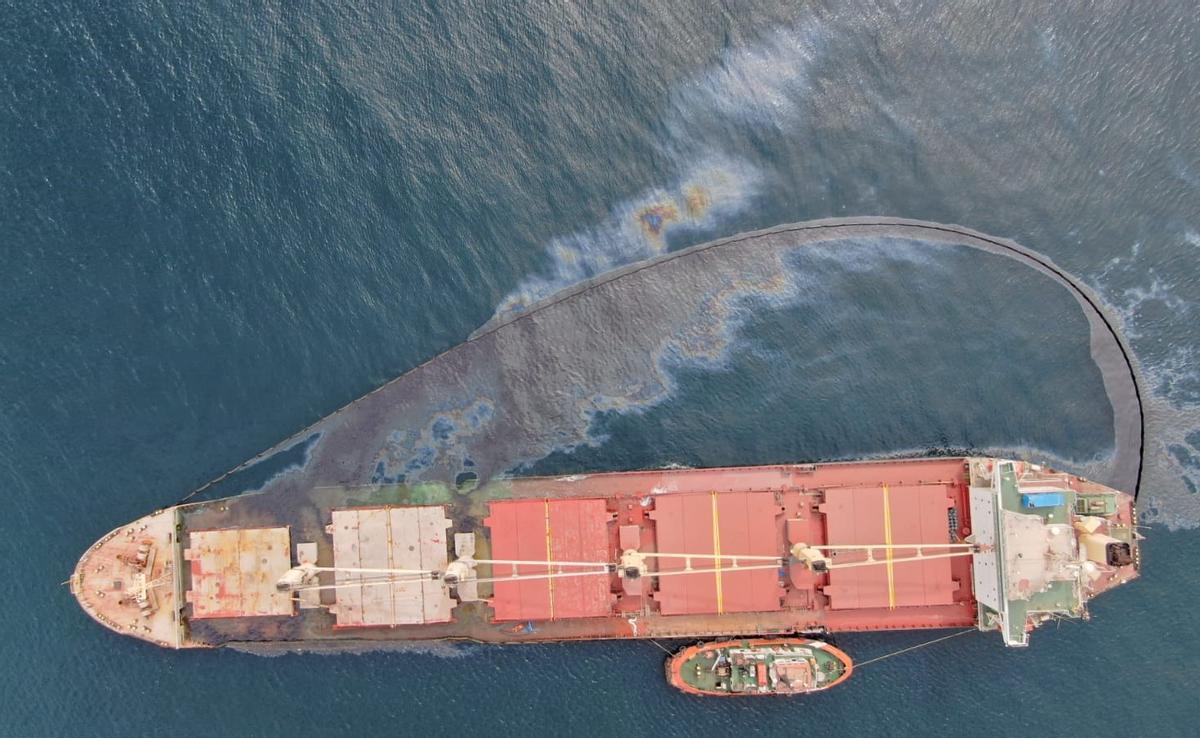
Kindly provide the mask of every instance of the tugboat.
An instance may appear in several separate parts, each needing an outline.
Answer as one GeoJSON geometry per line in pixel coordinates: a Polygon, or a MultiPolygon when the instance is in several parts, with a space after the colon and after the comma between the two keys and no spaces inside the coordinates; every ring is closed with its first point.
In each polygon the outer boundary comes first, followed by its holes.
{"type": "Polygon", "coordinates": [[[708,696],[793,695],[824,691],[845,681],[853,671],[852,661],[848,655],[826,642],[802,638],[781,638],[777,639],[750,639],[700,643],[684,649],[669,659],[666,668],[668,681],[675,687],[689,694],[708,696]]]}

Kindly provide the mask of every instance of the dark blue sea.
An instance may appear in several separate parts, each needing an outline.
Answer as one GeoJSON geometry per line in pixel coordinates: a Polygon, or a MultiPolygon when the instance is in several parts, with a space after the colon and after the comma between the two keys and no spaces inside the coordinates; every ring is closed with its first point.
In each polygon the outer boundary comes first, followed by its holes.
{"type": "MultiPolygon", "coordinates": [[[[11,735],[699,735],[764,734],[1195,735],[1200,664],[1200,367],[1200,17],[1193,2],[942,3],[730,2],[27,2],[0,0],[0,582],[0,733],[11,735]],[[164,505],[464,339],[496,314],[626,263],[755,228],[846,215],[885,215],[962,225],[1035,248],[1095,290],[1130,340],[1146,386],[1144,578],[1093,603],[1091,620],[1042,627],[1027,650],[1005,649],[996,634],[971,634],[864,667],[845,687],[805,700],[697,701],[672,692],[662,679],[663,652],[648,642],[501,647],[439,645],[402,652],[261,657],[230,650],[174,653],[107,632],[86,617],[62,584],[85,548],[110,529],[164,505]]],[[[675,365],[653,400],[634,407],[598,400],[585,443],[568,443],[540,462],[542,471],[741,463],[1002,448],[1083,468],[1111,451],[1112,416],[1087,355],[1086,325],[1069,301],[985,255],[916,256],[901,244],[884,255],[818,253],[794,263],[805,299],[738,325],[721,356],[675,365]]],[[[939,634],[844,635],[838,642],[861,661],[924,642],[939,634]]]]}

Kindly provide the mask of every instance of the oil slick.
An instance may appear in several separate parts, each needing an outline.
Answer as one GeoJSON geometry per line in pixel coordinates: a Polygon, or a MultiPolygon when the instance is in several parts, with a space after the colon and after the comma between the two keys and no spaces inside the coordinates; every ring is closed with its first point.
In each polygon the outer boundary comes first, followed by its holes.
{"type": "MultiPolygon", "coordinates": [[[[1146,355],[1141,357],[1146,375],[1146,398],[1147,437],[1144,494],[1140,499],[1144,521],[1163,523],[1172,528],[1192,528],[1200,526],[1200,371],[1195,352],[1191,347],[1172,341],[1150,341],[1151,337],[1162,334],[1169,315],[1191,324],[1197,319],[1198,302],[1182,297],[1154,267],[1141,242],[1134,242],[1126,254],[1111,258],[1095,281],[1097,288],[1110,296],[1122,330],[1146,355]]],[[[1200,235],[1193,228],[1182,228],[1177,235],[1183,250],[1200,248],[1200,235]]]]}
{"type": "Polygon", "coordinates": [[[683,222],[694,228],[701,228],[705,223],[705,219],[713,205],[713,191],[716,185],[726,185],[730,178],[729,174],[720,170],[713,170],[705,173],[707,181],[703,183],[689,183],[682,188],[677,197],[672,197],[647,205],[635,213],[635,217],[639,223],[645,235],[656,247],[656,251],[665,250],[665,236],[667,230],[683,222]]]}
{"type": "Polygon", "coordinates": [[[466,407],[437,411],[424,427],[416,430],[404,428],[392,430],[376,458],[370,483],[383,485],[400,484],[420,479],[422,473],[441,458],[443,466],[452,465],[461,469],[460,474],[475,466],[468,452],[470,438],[485,431],[496,413],[492,402],[485,398],[478,398],[466,407]]]}
{"type": "Polygon", "coordinates": [[[671,224],[679,220],[679,210],[673,202],[657,203],[649,206],[636,213],[636,217],[647,237],[657,240],[662,238],[664,229],[671,224]]]}
{"type": "Polygon", "coordinates": [[[524,279],[498,306],[490,325],[525,311],[553,294],[612,270],[666,252],[675,237],[692,238],[696,235],[717,232],[731,219],[746,212],[758,196],[764,175],[749,163],[728,157],[706,159],[689,169],[681,179],[669,187],[648,190],[616,206],[605,220],[588,228],[553,239],[544,249],[549,262],[547,269],[524,279]]]}
{"type": "MultiPolygon", "coordinates": [[[[674,394],[676,373],[683,368],[721,369],[748,311],[793,305],[804,289],[803,277],[786,268],[774,252],[753,266],[733,255],[715,266],[712,285],[690,272],[680,283],[697,291],[686,296],[678,286],[655,283],[665,294],[651,298],[622,291],[611,299],[627,304],[601,306],[593,316],[566,305],[530,320],[522,330],[507,327],[515,317],[554,304],[563,291],[582,291],[612,271],[741,227],[777,175],[770,165],[731,145],[731,138],[786,131],[803,118],[817,69],[835,40],[831,30],[816,22],[771,34],[753,45],[727,48],[716,64],[682,81],[667,95],[659,122],[658,147],[676,176],[616,204],[602,220],[544,244],[545,263],[501,300],[492,319],[471,337],[472,345],[499,331],[504,340],[519,332],[546,337],[558,331],[616,331],[604,321],[629,320],[627,351],[580,341],[569,345],[604,354],[595,367],[581,368],[567,346],[546,352],[523,339],[505,348],[493,340],[488,347],[455,351],[393,382],[418,389],[399,393],[407,407],[372,413],[386,427],[367,437],[365,457],[353,451],[342,472],[312,470],[312,477],[381,484],[452,478],[467,469],[485,476],[525,465],[549,452],[603,442],[595,419],[609,413],[640,413],[674,394]],[[441,407],[446,396],[470,397],[492,409],[476,428],[469,419],[469,407],[441,407]],[[489,364],[485,370],[464,366],[468,353],[489,364]],[[550,368],[519,368],[523,362],[545,362],[550,368]]],[[[1194,356],[1180,348],[1148,364],[1146,497],[1148,518],[1173,525],[1200,526],[1200,450],[1195,443],[1200,426],[1200,404],[1194,356]]],[[[1110,284],[1102,275],[1094,289],[1115,302],[1117,320],[1133,338],[1148,330],[1146,308],[1194,309],[1154,281],[1137,289],[1110,284]]],[[[994,453],[1038,458],[1103,481],[1113,459],[1100,452],[1094,459],[1064,459],[1033,446],[1015,445],[994,453]]],[[[1117,272],[1136,266],[1137,252],[1112,266],[1117,272]]],[[[317,427],[336,426],[331,417],[317,427]]]]}
{"type": "Polygon", "coordinates": [[[616,268],[731,231],[734,222],[748,214],[772,175],[770,166],[735,150],[734,138],[746,149],[754,149],[744,131],[783,130],[800,117],[811,87],[812,68],[824,55],[830,31],[816,20],[796,28],[777,30],[755,44],[728,47],[713,65],[679,81],[667,96],[657,129],[661,131],[656,146],[678,176],[673,182],[646,189],[613,207],[604,221],[554,239],[544,247],[549,266],[522,281],[497,307],[493,322],[518,314],[557,292],[616,268]]]}
{"type": "MultiPolygon", "coordinates": [[[[968,247],[988,251],[993,247],[968,233],[912,221],[857,219],[785,226],[658,256],[631,269],[618,270],[541,302],[538,310],[513,316],[400,377],[303,432],[303,438],[321,432],[305,466],[271,480],[261,494],[292,504],[309,497],[316,508],[321,488],[368,485],[384,496],[402,493],[397,484],[426,499],[425,485],[436,485],[438,499],[449,499],[454,482],[468,472],[480,481],[472,503],[504,492],[495,479],[561,451],[604,442],[596,419],[606,415],[642,414],[675,396],[681,370],[720,371],[748,349],[741,332],[748,320],[774,315],[791,306],[807,305],[817,317],[828,306],[828,294],[814,289],[812,264],[798,266],[797,255],[834,265],[848,275],[891,270],[903,264],[938,281],[938,250],[968,247]]],[[[772,386],[734,385],[725,399],[736,404],[774,392],[798,392],[794,376],[782,374],[766,381],[772,386]]],[[[1125,473],[1118,466],[1129,437],[1118,432],[1118,454],[1083,461],[1099,480],[1125,473]]],[[[779,341],[801,341],[785,319],[779,341]]],[[[758,420],[745,413],[734,420],[752,429],[758,420]]],[[[1082,382],[1080,392],[1104,392],[1095,382],[1082,382]]],[[[1113,408],[1130,408],[1124,397],[1116,397],[1113,408]]],[[[1094,403],[1094,393],[1075,400],[1094,403]]],[[[1068,466],[1084,471],[1077,459],[1068,466]]]]}

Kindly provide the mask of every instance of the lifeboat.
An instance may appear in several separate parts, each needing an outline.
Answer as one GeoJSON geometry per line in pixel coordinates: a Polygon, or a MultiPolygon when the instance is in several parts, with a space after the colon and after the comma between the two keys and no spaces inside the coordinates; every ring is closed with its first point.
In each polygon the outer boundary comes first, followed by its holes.
{"type": "Polygon", "coordinates": [[[668,659],[666,670],[668,682],[685,693],[708,696],[793,695],[824,691],[845,681],[853,671],[852,659],[841,650],[823,641],[794,637],[771,639],[745,639],[700,643],[684,649],[668,659]]]}

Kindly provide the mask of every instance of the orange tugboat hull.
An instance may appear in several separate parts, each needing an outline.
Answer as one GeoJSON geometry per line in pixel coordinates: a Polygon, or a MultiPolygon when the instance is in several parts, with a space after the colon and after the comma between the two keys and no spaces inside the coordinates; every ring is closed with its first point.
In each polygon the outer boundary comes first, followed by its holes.
{"type": "Polygon", "coordinates": [[[686,693],[701,696],[739,697],[744,696],[791,696],[828,690],[846,681],[853,672],[853,661],[843,651],[825,642],[796,637],[772,639],[745,639],[700,643],[686,648],[668,659],[666,667],[667,678],[671,685],[686,693]],[[787,677],[799,673],[803,678],[790,682],[787,677]],[[740,681],[734,671],[744,673],[745,679],[740,681]]]}

